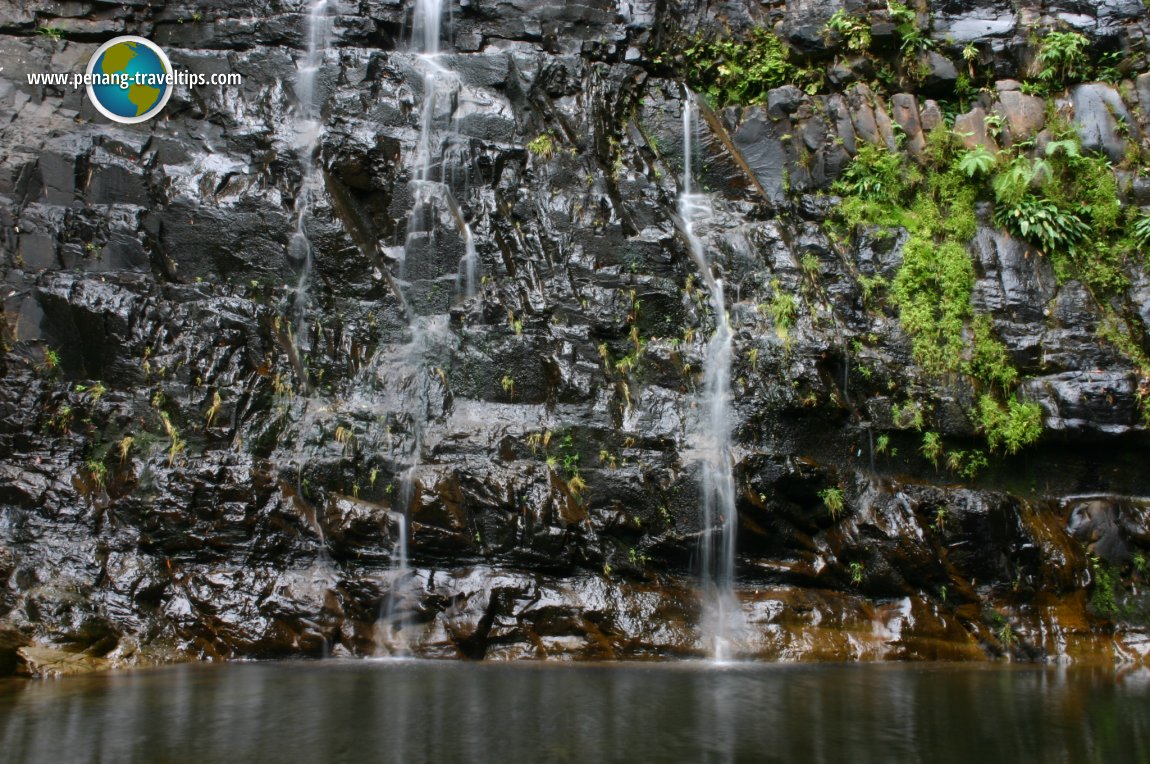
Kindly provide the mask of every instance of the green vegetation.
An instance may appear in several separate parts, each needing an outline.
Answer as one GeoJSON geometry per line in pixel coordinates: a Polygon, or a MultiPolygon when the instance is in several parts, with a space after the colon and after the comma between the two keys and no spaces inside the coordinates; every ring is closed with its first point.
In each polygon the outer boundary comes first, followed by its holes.
{"type": "Polygon", "coordinates": [[[965,151],[958,159],[957,169],[969,178],[973,178],[987,175],[993,170],[997,163],[997,156],[980,144],[973,149],[965,151]]]}
{"type": "Polygon", "coordinates": [[[527,148],[530,153],[546,160],[550,160],[554,156],[555,150],[554,138],[550,132],[545,132],[527,144],[527,148]]]}
{"type": "Polygon", "coordinates": [[[757,103],[765,100],[768,91],[785,84],[796,83],[807,86],[808,92],[816,92],[822,74],[810,70],[799,69],[789,62],[788,49],[770,29],[758,28],[738,39],[722,37],[711,38],[700,36],[680,41],[681,45],[670,46],[676,52],[655,56],[656,64],[670,64],[681,52],[682,62],[678,74],[694,91],[704,94],[713,106],[757,103]]]}
{"type": "Polygon", "coordinates": [[[86,468],[92,484],[96,489],[104,489],[107,484],[108,470],[106,465],[101,461],[97,459],[89,459],[86,464],[86,468]]]}
{"type": "Polygon", "coordinates": [[[169,466],[174,466],[175,461],[186,448],[187,442],[182,438],[178,429],[171,421],[169,414],[161,410],[159,413],[164,431],[169,440],[168,457],[168,462],[169,466]]]}
{"type": "MultiPolygon", "coordinates": [[[[935,43],[929,36],[928,30],[919,26],[916,12],[902,3],[888,1],[887,10],[888,17],[899,37],[899,49],[902,57],[901,64],[904,75],[912,80],[920,80],[930,71],[919,61],[919,54],[934,48],[935,43]]],[[[824,37],[831,43],[836,37],[844,43],[848,51],[862,54],[879,62],[869,51],[872,41],[870,16],[852,14],[841,8],[827,22],[823,28],[824,37]]],[[[879,64],[878,78],[893,86],[897,79],[895,73],[883,64],[879,64]]]]}
{"type": "Polygon", "coordinates": [[[222,406],[222,401],[219,391],[213,391],[212,402],[205,415],[205,426],[211,428],[222,406]]]}
{"type": "Polygon", "coordinates": [[[832,486],[819,491],[818,495],[825,505],[833,518],[837,519],[845,507],[845,503],[843,491],[838,486],[832,486]]]}
{"type": "Polygon", "coordinates": [[[946,466],[952,472],[968,479],[972,479],[989,463],[986,454],[979,450],[952,450],[946,453],[946,466]]]}
{"type": "Polygon", "coordinates": [[[1096,616],[1114,621],[1122,621],[1138,624],[1150,624],[1150,614],[1145,597],[1140,595],[1141,588],[1137,580],[1146,574],[1147,560],[1143,552],[1137,552],[1132,555],[1129,577],[1124,579],[1122,567],[1093,555],[1089,559],[1092,583],[1088,605],[1089,610],[1096,616]]]}
{"type": "Polygon", "coordinates": [[[854,561],[849,564],[850,575],[852,584],[856,586],[860,585],[863,582],[865,570],[865,566],[862,562],[854,561]]]}
{"type": "MultiPolygon", "coordinates": [[[[793,83],[812,95],[822,90],[827,79],[826,65],[792,49],[768,27],[759,27],[736,37],[730,33],[673,36],[651,55],[653,63],[671,77],[685,82],[695,91],[706,96],[712,106],[747,105],[764,102],[768,90],[793,83]]],[[[875,73],[869,85],[877,92],[904,92],[930,74],[931,68],[924,54],[936,48],[936,40],[931,37],[928,16],[903,3],[889,1],[886,8],[886,21],[893,25],[898,52],[873,48],[875,23],[884,21],[882,14],[864,10],[838,9],[824,24],[820,33],[829,46],[850,58],[865,58],[875,73]]],[[[1069,84],[1097,78],[1116,83],[1129,75],[1130,65],[1119,51],[1095,56],[1088,38],[1079,32],[1046,30],[1034,32],[1031,42],[1036,50],[1031,79],[1023,84],[1024,92],[1046,95],[1069,84]]],[[[963,110],[989,82],[990,72],[977,71],[980,49],[971,42],[959,52],[966,69],[959,72],[953,94],[963,110]]]]}
{"type": "Polygon", "coordinates": [[[920,450],[927,459],[936,467],[937,467],[944,450],[942,440],[938,433],[934,432],[924,432],[922,443],[920,450]]]}
{"type": "Polygon", "coordinates": [[[845,170],[835,185],[836,192],[868,204],[892,206],[900,205],[910,185],[916,179],[914,175],[907,177],[902,156],[898,153],[888,151],[883,147],[864,142],[859,148],[854,160],[845,170]]]}
{"type": "Polygon", "coordinates": [[[47,38],[55,42],[63,39],[66,31],[59,27],[39,26],[36,31],[37,35],[43,37],[47,38]]]}
{"type": "Polygon", "coordinates": [[[52,348],[46,348],[43,353],[43,357],[38,369],[45,375],[53,375],[58,371],[61,363],[61,358],[58,351],[52,348]]]}
{"type": "Polygon", "coordinates": [[[78,393],[87,393],[93,403],[98,402],[107,391],[106,386],[100,381],[96,381],[93,385],[89,386],[77,383],[74,387],[74,391],[78,393]]]}
{"type": "Polygon", "coordinates": [[[117,451],[120,457],[121,465],[126,463],[134,442],[134,437],[130,435],[126,435],[117,443],[117,451]]]}
{"type": "Polygon", "coordinates": [[[1044,36],[1036,61],[1039,67],[1038,78],[1043,82],[1059,84],[1083,80],[1092,75],[1088,53],[1089,41],[1083,34],[1076,32],[1049,32],[1044,36]]]}
{"type": "Polygon", "coordinates": [[[977,420],[985,435],[992,451],[1001,449],[1011,454],[1016,453],[1025,446],[1036,441],[1042,434],[1042,411],[1038,404],[1031,402],[1023,402],[1013,398],[1007,400],[1004,404],[987,393],[979,397],[977,420]]]}
{"type": "Polygon", "coordinates": [[[1079,279],[1099,298],[1127,287],[1122,263],[1150,231],[1150,224],[1134,218],[1128,226],[1124,224],[1116,181],[1109,162],[1104,157],[1083,155],[1076,134],[1068,125],[1054,124],[1057,139],[1047,144],[1044,155],[1032,158],[1022,153],[1000,157],[998,170],[991,182],[995,204],[995,222],[1049,257],[1060,283],[1073,279],[1079,279]]]}
{"type": "Polygon", "coordinates": [[[935,532],[941,532],[945,530],[946,520],[949,511],[947,506],[939,506],[936,510],[934,519],[931,526],[935,532]]]}
{"type": "MultiPolygon", "coordinates": [[[[994,195],[998,220],[1028,242],[1047,242],[1060,277],[1073,275],[1100,290],[1117,283],[1120,272],[1107,257],[1105,243],[1093,253],[1072,244],[1096,238],[1095,231],[1116,231],[1119,216],[1098,159],[1083,157],[1073,139],[1059,135],[1042,160],[1029,160],[1025,154],[997,155],[982,147],[962,151],[953,133],[940,129],[931,134],[925,171],[880,146],[864,146],[834,187],[844,198],[840,214],[852,231],[863,225],[906,229],[902,266],[890,285],[890,300],[913,343],[914,357],[926,372],[937,376],[965,376],[974,383],[976,396],[971,418],[981,430],[991,451],[1016,453],[1042,435],[1042,408],[1016,397],[1020,376],[988,316],[976,315],[972,302],[975,279],[974,262],[967,248],[975,233],[974,206],[980,196],[994,195]],[[1084,200],[1083,220],[1059,221],[1049,210],[1067,211],[1069,198],[1084,200]],[[1056,191],[1045,184],[1058,182],[1064,187],[1056,191]]],[[[920,451],[935,467],[942,462],[955,473],[971,476],[987,463],[981,451],[947,451],[937,433],[925,433],[920,451]]],[[[895,426],[922,429],[925,424],[921,407],[908,404],[894,410],[895,426]],[[918,416],[907,420],[910,410],[918,416]]]]}
{"type": "Polygon", "coordinates": [[[849,50],[860,52],[868,50],[871,44],[871,26],[864,18],[848,14],[845,9],[839,9],[827,22],[824,27],[824,35],[831,33],[839,35],[843,40],[849,50]]]}
{"type": "Polygon", "coordinates": [[[1146,215],[1140,215],[1131,222],[1130,227],[1132,236],[1135,242],[1140,249],[1150,248],[1150,216],[1146,215]]]}
{"type": "Polygon", "coordinates": [[[74,413],[72,406],[67,403],[62,403],[57,407],[55,413],[49,418],[48,427],[54,429],[63,434],[68,433],[71,429],[74,413]]]}
{"type": "MultiPolygon", "coordinates": [[[[1027,155],[1028,143],[996,154],[983,147],[963,150],[954,135],[941,127],[930,136],[926,162],[921,168],[900,154],[872,145],[863,146],[834,187],[844,198],[839,215],[852,231],[863,225],[906,229],[902,266],[889,287],[889,298],[912,342],[915,359],[927,373],[942,377],[960,375],[971,379],[977,396],[970,418],[981,429],[990,450],[1013,455],[1038,439],[1042,432],[1042,411],[1037,404],[1017,398],[1020,376],[988,316],[976,315],[972,302],[976,274],[969,247],[976,230],[974,206],[978,198],[993,198],[996,222],[1050,258],[1059,282],[1077,278],[1098,298],[1114,295],[1126,286],[1123,263],[1140,241],[1150,242],[1150,218],[1123,219],[1113,173],[1104,158],[1083,155],[1075,133],[1066,124],[1053,123],[1053,139],[1038,158],[1027,155]]],[[[976,451],[947,451],[937,434],[926,433],[921,451],[927,459],[969,477],[986,464],[986,456],[976,451]]],[[[1109,308],[1099,336],[1106,334],[1150,376],[1150,360],[1141,350],[1141,337],[1109,308]]],[[[894,410],[896,427],[923,429],[925,421],[906,422],[906,407],[894,410]]]]}
{"type": "Polygon", "coordinates": [[[1120,575],[1114,567],[1094,555],[1090,559],[1090,564],[1093,580],[1093,586],[1089,604],[1091,610],[1098,616],[1114,619],[1119,617],[1124,613],[1119,601],[1122,595],[1120,575]]]}

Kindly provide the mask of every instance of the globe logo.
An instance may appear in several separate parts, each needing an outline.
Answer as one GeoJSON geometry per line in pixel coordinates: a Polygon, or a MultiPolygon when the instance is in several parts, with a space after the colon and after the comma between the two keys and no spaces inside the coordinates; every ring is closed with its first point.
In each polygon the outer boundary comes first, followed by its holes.
{"type": "Polygon", "coordinates": [[[113,121],[124,124],[140,123],[152,118],[162,110],[172,93],[173,72],[169,59],[161,48],[145,38],[137,36],[119,36],[105,43],[95,52],[88,64],[86,75],[88,97],[99,112],[113,121]]]}

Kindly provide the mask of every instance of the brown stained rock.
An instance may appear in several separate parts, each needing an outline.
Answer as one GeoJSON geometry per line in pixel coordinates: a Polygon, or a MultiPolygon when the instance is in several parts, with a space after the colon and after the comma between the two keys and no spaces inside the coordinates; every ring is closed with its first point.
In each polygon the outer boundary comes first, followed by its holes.
{"type": "Polygon", "coordinates": [[[854,131],[861,140],[876,144],[882,141],[876,119],[875,111],[873,107],[874,95],[866,85],[860,83],[847,92],[847,102],[854,131]]]}
{"type": "Polygon", "coordinates": [[[838,140],[846,151],[853,155],[857,150],[856,133],[851,118],[850,109],[842,95],[834,94],[826,98],[826,109],[828,116],[833,122],[834,130],[838,140]]]}
{"type": "Polygon", "coordinates": [[[52,648],[35,646],[25,646],[16,651],[18,662],[17,671],[19,675],[37,678],[46,678],[75,675],[107,670],[113,668],[112,661],[79,653],[71,653],[52,648]]]}
{"type": "Polygon", "coordinates": [[[1030,606],[1013,610],[1004,604],[996,604],[994,609],[1008,614],[1013,633],[1020,643],[1032,650],[1043,654],[1047,660],[1084,665],[1112,666],[1116,660],[1140,659],[1144,663],[1149,653],[1135,649],[1140,636],[1136,631],[1112,634],[1087,613],[1088,595],[1086,589],[1062,594],[1048,591],[1037,591],[1030,606]]]}
{"type": "Polygon", "coordinates": [[[891,96],[891,110],[894,121],[901,127],[906,138],[905,148],[914,156],[921,157],[925,151],[926,143],[919,113],[916,96],[909,94],[901,93],[891,96]]]}
{"type": "Polygon", "coordinates": [[[924,102],[920,112],[920,120],[923,132],[928,135],[936,128],[945,124],[944,118],[941,110],[937,102],[933,99],[929,99],[924,102]]]}
{"type": "Polygon", "coordinates": [[[1040,132],[1045,125],[1045,104],[1042,98],[1024,94],[1016,90],[1011,89],[999,92],[999,100],[992,111],[1005,120],[1005,141],[1007,145],[1032,138],[1040,132]]]}
{"type": "Polygon", "coordinates": [[[912,596],[879,603],[854,595],[840,592],[786,587],[744,595],[743,602],[748,622],[746,645],[759,659],[782,661],[834,661],[905,660],[984,660],[986,655],[957,618],[928,600],[912,596]]]}
{"type": "Polygon", "coordinates": [[[897,149],[897,143],[895,137],[892,120],[891,120],[886,102],[881,97],[876,95],[874,111],[875,120],[881,140],[889,150],[893,151],[897,149]]]}
{"type": "Polygon", "coordinates": [[[368,550],[390,549],[401,530],[398,514],[393,512],[388,504],[367,501],[337,494],[333,494],[326,503],[320,522],[324,538],[330,550],[338,555],[344,552],[362,554],[368,550]]]}
{"type": "Polygon", "coordinates": [[[1046,562],[1040,567],[1041,585],[1049,591],[1072,591],[1081,585],[1080,572],[1088,566],[1081,544],[1072,539],[1066,528],[1065,518],[1061,512],[1052,511],[1051,508],[1024,502],[1019,509],[1019,520],[1026,534],[1038,550],[1038,558],[1046,562]]]}
{"type": "Polygon", "coordinates": [[[27,636],[16,630],[0,625],[0,676],[9,675],[15,672],[18,661],[18,650],[29,643],[27,636]]]}
{"type": "Polygon", "coordinates": [[[411,511],[412,519],[425,525],[430,525],[454,531],[468,528],[469,515],[466,509],[458,477],[450,471],[443,471],[426,468],[417,476],[416,501],[411,511]]]}
{"type": "Polygon", "coordinates": [[[986,112],[980,107],[976,106],[968,112],[955,118],[954,131],[961,139],[966,149],[972,149],[980,145],[991,151],[997,151],[999,147],[994,140],[988,133],[986,121],[986,112]]]}

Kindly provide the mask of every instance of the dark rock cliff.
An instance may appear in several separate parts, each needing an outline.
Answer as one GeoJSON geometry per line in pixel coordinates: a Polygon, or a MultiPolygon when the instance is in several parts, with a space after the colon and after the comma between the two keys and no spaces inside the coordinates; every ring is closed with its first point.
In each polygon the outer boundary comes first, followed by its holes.
{"type": "Polygon", "coordinates": [[[1078,129],[1082,150],[1109,156],[1126,210],[1150,202],[1140,151],[1149,127],[1148,12],[1137,0],[1088,3],[923,2],[911,10],[928,43],[907,59],[884,3],[462,2],[451,5],[440,64],[459,80],[433,117],[436,152],[455,201],[411,234],[423,84],[409,46],[410,2],[335,2],[332,41],[319,76],[324,129],[314,156],[322,183],[306,219],[314,259],[306,302],[291,241],[308,160],[296,151],[296,68],[305,47],[306,3],[54,3],[23,0],[0,7],[0,231],[5,353],[0,358],[0,670],[41,665],[29,643],[122,664],[166,659],[375,653],[381,616],[399,596],[391,573],[399,535],[409,531],[412,581],[403,585],[402,641],[425,656],[626,658],[700,654],[694,560],[702,526],[692,445],[701,362],[714,321],[675,219],[682,169],[683,41],[774,32],[814,84],[776,87],[757,105],[704,110],[696,175],[716,210],[703,235],[726,284],[733,328],[739,594],[748,622],[745,651],[766,658],[1140,658],[1150,646],[1140,621],[1150,526],[1145,356],[1150,284],[1141,256],[1123,260],[1124,287],[1103,300],[1079,279],[1056,277],[1050,258],[994,224],[989,201],[976,203],[977,234],[965,244],[976,276],[971,300],[1019,373],[1019,399],[1041,405],[1043,435],[1014,455],[986,447],[969,378],[923,368],[896,308],[870,292],[900,272],[907,235],[864,225],[844,233],[832,185],[867,143],[922,157],[932,130],[946,121],[969,147],[1052,140],[1047,123],[1060,113],[1078,129]],[[242,87],[178,88],[160,118],[134,127],[108,124],[78,90],[27,85],[27,72],[80,71],[103,40],[138,33],[162,45],[179,70],[242,73],[242,87]],[[1092,59],[1112,61],[1116,75],[1036,96],[1018,83],[1032,77],[1042,29],[1083,33],[1092,59]],[[874,56],[849,55],[825,25],[839,9],[866,20],[874,56]],[[456,266],[467,251],[460,219],[473,231],[481,281],[473,299],[456,298],[456,266]],[[1103,330],[1113,309],[1132,327],[1120,342],[1103,330]],[[924,446],[924,429],[946,443],[942,454],[924,446]]]}

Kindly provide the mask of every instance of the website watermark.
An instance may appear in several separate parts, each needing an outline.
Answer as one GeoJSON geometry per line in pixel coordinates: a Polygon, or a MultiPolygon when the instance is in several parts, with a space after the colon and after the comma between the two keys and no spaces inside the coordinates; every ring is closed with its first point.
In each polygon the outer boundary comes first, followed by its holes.
{"type": "Polygon", "coordinates": [[[231,87],[242,85],[244,77],[237,73],[204,73],[175,70],[163,49],[146,38],[130,35],[115,38],[101,45],[90,58],[85,72],[29,72],[26,79],[29,85],[78,89],[85,88],[89,101],[104,117],[122,124],[132,124],[147,121],[161,112],[177,86],[196,87],[208,86],[231,87]]]}
{"type": "Polygon", "coordinates": [[[43,72],[27,74],[27,84],[37,86],[71,87],[76,90],[90,85],[101,86],[115,86],[127,91],[132,85],[158,86],[162,85],[191,86],[242,86],[243,76],[237,73],[221,73],[207,74],[184,71],[178,71],[160,76],[140,73],[132,76],[115,74],[89,73],[51,73],[43,72]]]}

